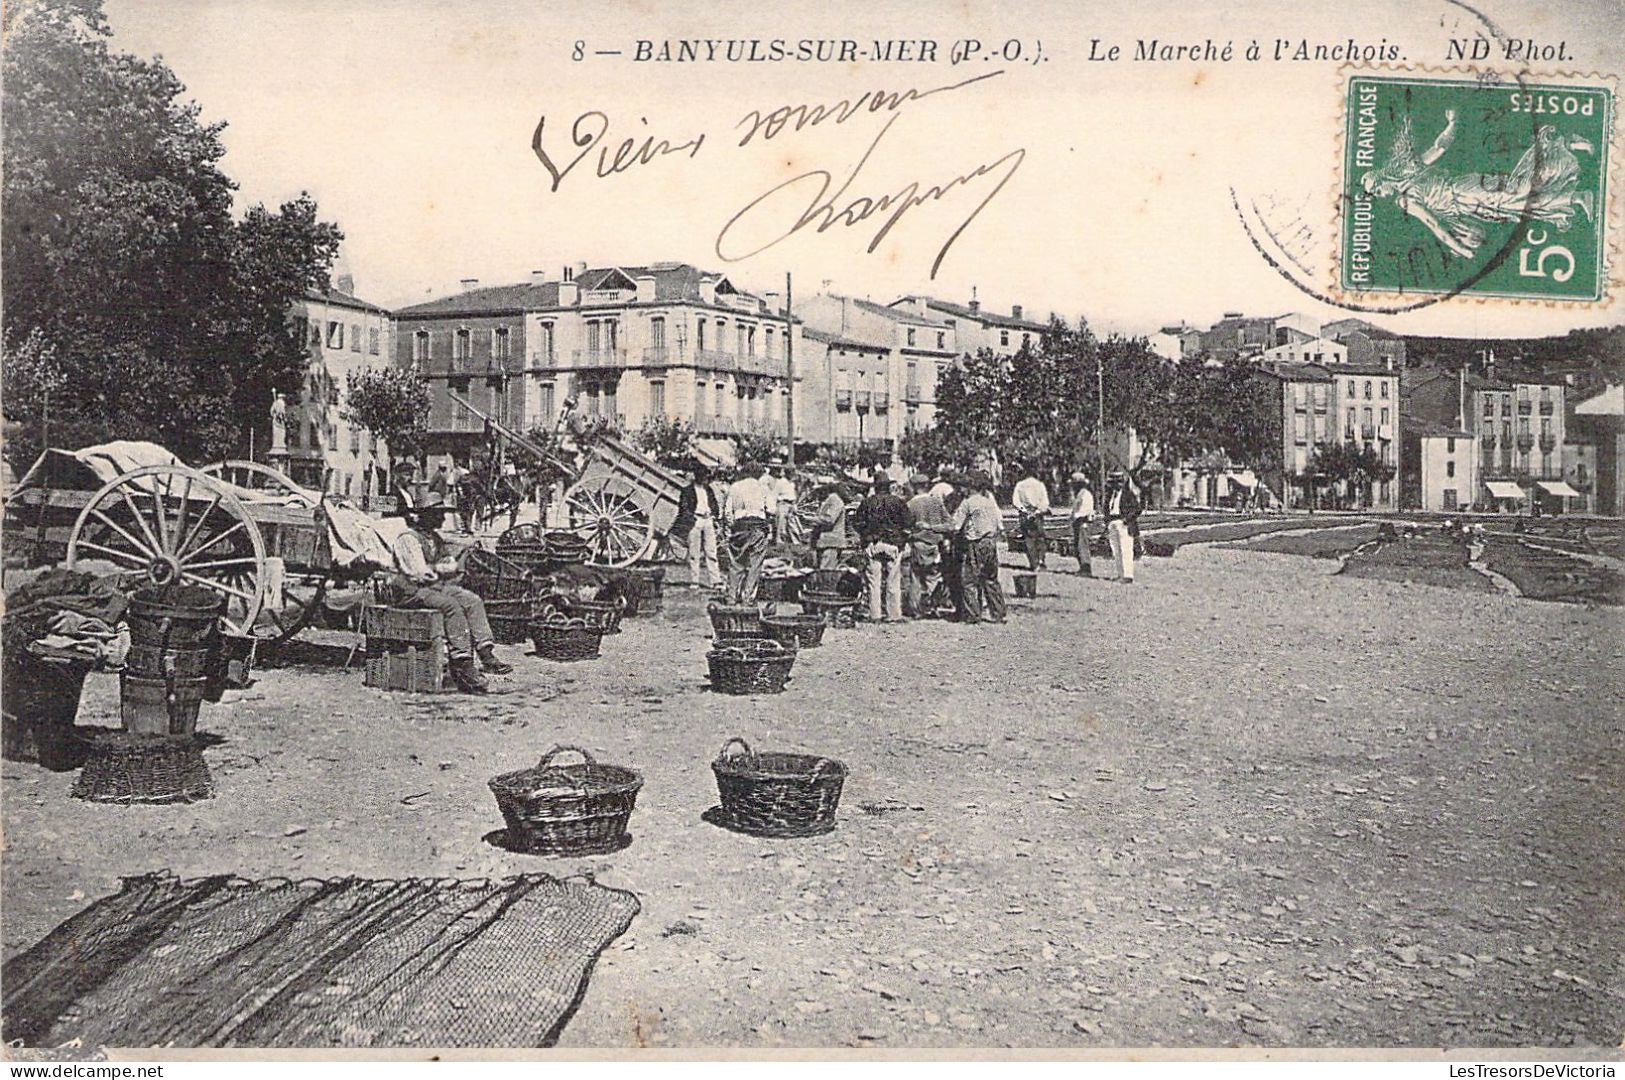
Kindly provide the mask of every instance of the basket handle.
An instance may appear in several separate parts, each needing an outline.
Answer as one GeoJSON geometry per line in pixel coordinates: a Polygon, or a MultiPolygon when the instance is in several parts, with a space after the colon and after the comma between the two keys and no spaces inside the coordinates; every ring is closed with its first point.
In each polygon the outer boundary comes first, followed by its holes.
{"type": "Polygon", "coordinates": [[[729,749],[736,744],[743,748],[743,754],[748,755],[753,753],[751,747],[743,738],[733,737],[726,742],[718,755],[719,759],[727,758],[731,756],[736,756],[728,753],[729,749]]]}
{"type": "Polygon", "coordinates": [[[580,754],[587,764],[592,765],[596,764],[595,759],[584,749],[579,747],[556,744],[539,759],[537,767],[539,769],[548,767],[559,754],[573,752],[580,754]]]}

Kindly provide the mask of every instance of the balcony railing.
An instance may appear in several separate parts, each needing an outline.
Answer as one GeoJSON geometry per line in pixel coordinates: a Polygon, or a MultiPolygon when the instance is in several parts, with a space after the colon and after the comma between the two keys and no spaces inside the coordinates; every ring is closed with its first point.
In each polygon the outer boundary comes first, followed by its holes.
{"type": "Polygon", "coordinates": [[[1554,403],[1552,400],[1544,399],[1539,402],[1539,411],[1541,415],[1552,415],[1554,411],[1554,403]]]}
{"type": "Polygon", "coordinates": [[[1556,448],[1556,438],[1554,435],[1544,434],[1540,437],[1539,444],[1543,452],[1550,453],[1556,448]]]}
{"type": "Polygon", "coordinates": [[[839,410],[850,410],[852,406],[852,390],[838,389],[834,391],[835,406],[839,410]]]}
{"type": "Polygon", "coordinates": [[[739,371],[756,374],[769,375],[781,373],[777,362],[774,358],[763,355],[747,353],[739,354],[737,358],[739,371]]]}
{"type": "Polygon", "coordinates": [[[1375,429],[1374,425],[1368,424],[1363,424],[1360,429],[1362,439],[1369,442],[1375,438],[1375,429]]]}
{"type": "Polygon", "coordinates": [[[642,353],[642,362],[645,367],[665,367],[671,365],[674,356],[673,351],[665,346],[645,348],[642,353]]]}
{"type": "Polygon", "coordinates": [[[1486,452],[1492,451],[1496,445],[1496,435],[1492,432],[1484,432],[1479,435],[1481,445],[1486,452]]]}
{"type": "Polygon", "coordinates": [[[1352,426],[1344,429],[1343,440],[1345,442],[1353,442],[1355,439],[1355,430],[1352,426]]]}
{"type": "Polygon", "coordinates": [[[889,392],[883,391],[875,391],[873,394],[873,403],[875,411],[886,411],[889,407],[889,392]]]}
{"type": "Polygon", "coordinates": [[[854,393],[856,409],[865,410],[869,408],[871,403],[871,392],[866,390],[859,390],[854,393]]]}
{"type": "Polygon", "coordinates": [[[1531,434],[1520,434],[1517,438],[1517,445],[1520,451],[1527,453],[1534,446],[1534,436],[1531,434]]]}
{"type": "Polygon", "coordinates": [[[534,369],[556,369],[559,365],[559,360],[557,354],[551,350],[547,351],[537,350],[531,354],[529,366],[534,369]]]}
{"type": "Polygon", "coordinates": [[[911,383],[905,386],[904,400],[909,403],[916,404],[921,401],[921,388],[919,384],[911,383]]]}
{"type": "Polygon", "coordinates": [[[572,357],[574,368],[616,368],[625,367],[627,363],[627,352],[623,349],[585,349],[573,351],[572,357]]]}
{"type": "Polygon", "coordinates": [[[726,371],[732,371],[738,367],[735,353],[716,350],[699,349],[696,354],[696,363],[699,367],[713,370],[726,371]]]}
{"type": "Polygon", "coordinates": [[[1521,400],[1517,402],[1517,412],[1521,415],[1529,415],[1532,410],[1532,402],[1528,400],[1521,400]]]}

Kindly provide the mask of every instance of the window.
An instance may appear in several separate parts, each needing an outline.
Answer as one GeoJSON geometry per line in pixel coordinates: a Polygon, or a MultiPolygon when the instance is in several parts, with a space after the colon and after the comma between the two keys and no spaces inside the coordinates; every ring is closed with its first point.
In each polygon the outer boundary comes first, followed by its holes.
{"type": "Polygon", "coordinates": [[[312,419],[307,422],[307,446],[312,449],[320,449],[321,446],[316,420],[312,419]]]}
{"type": "Polygon", "coordinates": [[[723,417],[725,410],[725,384],[720,381],[715,384],[714,407],[714,415],[718,417],[723,417]]]}
{"type": "Polygon", "coordinates": [[[650,333],[651,347],[657,350],[665,349],[665,319],[661,317],[653,317],[650,321],[650,333]]]}
{"type": "Polygon", "coordinates": [[[587,348],[589,353],[597,353],[601,350],[602,334],[602,323],[590,320],[587,324],[587,348]]]}
{"type": "Polygon", "coordinates": [[[1000,330],[1000,345],[1007,348],[1010,339],[1008,330],[1000,330]]]}
{"type": "Polygon", "coordinates": [[[665,383],[661,381],[654,381],[649,384],[650,392],[650,415],[658,417],[665,415],[665,383]]]}
{"type": "Polygon", "coordinates": [[[322,330],[320,321],[312,318],[309,322],[309,330],[308,343],[313,346],[320,346],[322,339],[322,330]]]}
{"type": "Polygon", "coordinates": [[[359,429],[352,425],[349,428],[349,449],[352,454],[359,454],[361,449],[361,438],[359,429]]]}
{"type": "Polygon", "coordinates": [[[1363,425],[1368,427],[1372,425],[1373,415],[1373,411],[1371,407],[1367,407],[1362,410],[1362,421],[1363,425]]]}
{"type": "Polygon", "coordinates": [[[1446,461],[1446,476],[1450,478],[1454,478],[1456,474],[1456,463],[1454,460],[1446,461]]]}
{"type": "Polygon", "coordinates": [[[1357,387],[1355,381],[1351,379],[1347,384],[1347,392],[1350,398],[1357,396],[1357,387]]]}
{"type": "Polygon", "coordinates": [[[1541,435],[1543,439],[1550,436],[1550,419],[1546,417],[1542,417],[1541,422],[1541,435]]]}
{"type": "Polygon", "coordinates": [[[603,415],[608,419],[614,420],[617,415],[617,403],[616,399],[617,389],[614,383],[604,385],[603,392],[603,415]]]}
{"type": "Polygon", "coordinates": [[[1356,409],[1350,406],[1347,410],[1347,418],[1346,427],[1351,434],[1356,421],[1356,409]]]}
{"type": "Polygon", "coordinates": [[[746,344],[747,346],[747,355],[754,356],[756,351],[756,327],[750,327],[747,332],[746,344]]]}
{"type": "Polygon", "coordinates": [[[1456,440],[1453,436],[1447,439],[1447,452],[1453,455],[1456,451],[1456,440]]]}
{"type": "Polygon", "coordinates": [[[702,319],[697,321],[697,326],[696,349],[702,352],[706,349],[706,321],[702,319]]]}
{"type": "Polygon", "coordinates": [[[742,325],[736,325],[736,353],[740,355],[747,355],[746,351],[747,339],[747,328],[742,325]]]}
{"type": "Polygon", "coordinates": [[[937,332],[937,348],[940,350],[946,348],[946,332],[937,332]]]}
{"type": "Polygon", "coordinates": [[[370,327],[368,334],[368,352],[372,355],[380,355],[381,333],[380,328],[376,327],[370,327]]]}
{"type": "Polygon", "coordinates": [[[1029,344],[1030,340],[1030,333],[1024,332],[1022,336],[1022,344],[1025,345],[1029,344]]]}
{"type": "Polygon", "coordinates": [[[1382,408],[1380,412],[1380,421],[1381,425],[1386,426],[1390,423],[1390,410],[1387,408],[1382,408]]]}
{"type": "Polygon", "coordinates": [[[496,359],[507,360],[510,355],[510,333],[508,328],[497,328],[492,330],[492,356],[496,359]]]}
{"type": "Polygon", "coordinates": [[[540,412],[542,417],[553,417],[556,411],[555,398],[555,385],[550,382],[540,385],[540,412]]]}
{"type": "Polygon", "coordinates": [[[1384,400],[1390,397],[1390,383],[1385,379],[1380,385],[1380,395],[1384,400]]]}
{"type": "Polygon", "coordinates": [[[426,330],[418,330],[413,334],[412,357],[413,361],[427,361],[430,356],[430,333],[426,330]]]}
{"type": "Polygon", "coordinates": [[[1294,434],[1295,442],[1300,445],[1308,444],[1308,419],[1306,415],[1299,414],[1294,417],[1294,434]]]}
{"type": "Polygon", "coordinates": [[[764,356],[771,357],[774,355],[775,337],[775,329],[770,326],[765,329],[764,352],[764,356]]]}
{"type": "Polygon", "coordinates": [[[349,328],[350,336],[350,348],[352,352],[360,353],[362,349],[361,332],[361,327],[356,324],[351,324],[349,328]]]}
{"type": "Polygon", "coordinates": [[[331,349],[342,349],[344,341],[344,325],[336,321],[328,321],[327,326],[327,347],[331,349]]]}
{"type": "Polygon", "coordinates": [[[554,324],[550,322],[540,323],[540,331],[541,339],[539,345],[539,355],[544,360],[550,360],[555,353],[554,324]]]}
{"type": "Polygon", "coordinates": [[[471,354],[471,331],[467,328],[459,328],[456,332],[454,338],[453,359],[467,360],[471,354]]]}
{"type": "Polygon", "coordinates": [[[1530,419],[1526,416],[1521,416],[1518,421],[1520,435],[1526,435],[1530,433],[1530,419]]]}
{"type": "Polygon", "coordinates": [[[916,346],[916,331],[913,327],[906,330],[906,342],[908,346],[916,346]]]}
{"type": "Polygon", "coordinates": [[[1493,417],[1495,410],[1495,398],[1491,395],[1484,395],[1483,400],[1483,415],[1487,418],[1493,417]]]}
{"type": "Polygon", "coordinates": [[[1366,400],[1372,400],[1372,380],[1366,380],[1364,384],[1364,393],[1363,395],[1366,400]]]}

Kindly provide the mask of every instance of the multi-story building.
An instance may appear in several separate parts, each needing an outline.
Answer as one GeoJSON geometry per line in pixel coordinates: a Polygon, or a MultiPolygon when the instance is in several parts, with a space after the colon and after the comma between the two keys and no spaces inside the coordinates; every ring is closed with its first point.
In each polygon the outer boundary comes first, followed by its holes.
{"type": "Polygon", "coordinates": [[[1595,449],[1592,477],[1579,477],[1582,483],[1572,485],[1584,491],[1592,491],[1594,495],[1591,505],[1594,512],[1612,516],[1625,516],[1625,386],[1617,383],[1605,387],[1574,403],[1572,418],[1576,428],[1587,432],[1595,449]]]}
{"type": "Polygon", "coordinates": [[[477,280],[465,280],[457,294],[397,311],[397,364],[414,366],[430,380],[434,402],[430,420],[431,453],[462,457],[483,439],[484,422],[457,399],[515,429],[553,424],[566,398],[574,398],[582,411],[632,431],[656,416],[686,421],[704,436],[722,437],[748,433],[784,435],[790,391],[788,353],[795,350],[798,370],[802,361],[799,325],[786,316],[778,293],[753,294],[737,289],[727,277],[682,263],[664,261],[647,266],[567,267],[556,281],[536,270],[527,283],[481,287],[477,280]]]}
{"type": "Polygon", "coordinates": [[[1323,365],[1347,363],[1350,359],[1346,345],[1321,337],[1300,339],[1265,349],[1258,357],[1263,362],[1291,361],[1323,365]]]}
{"type": "Polygon", "coordinates": [[[907,431],[929,427],[934,421],[938,375],[960,355],[956,328],[943,320],[920,315],[906,309],[828,293],[797,303],[796,313],[819,338],[810,340],[806,382],[796,408],[811,417],[827,414],[830,424],[823,439],[815,429],[805,429],[805,437],[812,441],[883,444],[892,448],[907,431]]]}
{"type": "Polygon", "coordinates": [[[1326,323],[1320,329],[1319,336],[1338,342],[1347,348],[1347,361],[1358,364],[1390,364],[1396,370],[1403,370],[1406,365],[1406,343],[1404,338],[1359,318],[1349,318],[1326,323]]]}
{"type": "Polygon", "coordinates": [[[1471,504],[1478,489],[1476,444],[1472,432],[1420,418],[1406,418],[1403,436],[1401,479],[1403,491],[1402,503],[1406,508],[1442,512],[1458,511],[1471,504]]]}
{"type": "Polygon", "coordinates": [[[311,291],[295,304],[291,314],[296,328],[304,337],[309,358],[304,389],[298,401],[286,404],[283,439],[273,441],[268,458],[295,482],[310,488],[362,501],[389,491],[389,448],[369,432],[348,423],[342,416],[349,373],[370,367],[382,367],[391,361],[391,324],[388,310],[355,297],[353,279],[343,274],[327,292],[311,291]]]}
{"type": "Polygon", "coordinates": [[[1319,335],[1319,328],[1309,316],[1293,313],[1263,317],[1250,317],[1238,312],[1227,313],[1207,331],[1188,331],[1182,335],[1182,357],[1205,353],[1213,361],[1220,362],[1237,357],[1255,356],[1269,349],[1315,338],[1319,335]]]}
{"type": "Polygon", "coordinates": [[[1562,450],[1565,424],[1564,385],[1560,380],[1530,373],[1499,376],[1492,370],[1486,376],[1464,372],[1439,372],[1415,382],[1408,391],[1408,409],[1413,415],[1473,432],[1477,444],[1479,489],[1472,500],[1475,505],[1519,504],[1529,499],[1540,499],[1546,509],[1564,510],[1572,491],[1564,481],[1562,450]]]}
{"type": "MultiPolygon", "coordinates": [[[[1292,360],[1259,362],[1259,375],[1279,387],[1282,424],[1281,488],[1284,504],[1291,507],[1311,505],[1312,491],[1326,491],[1327,481],[1307,476],[1318,446],[1336,443],[1370,446],[1397,477],[1399,466],[1398,373],[1387,368],[1346,364],[1319,364],[1292,360]]],[[[1397,483],[1389,480],[1373,482],[1369,491],[1343,493],[1379,510],[1397,507],[1397,483]]]]}
{"type": "Polygon", "coordinates": [[[964,306],[922,295],[909,295],[894,301],[890,306],[946,325],[953,329],[961,353],[974,354],[985,348],[997,355],[1012,355],[1024,345],[1037,346],[1048,328],[1046,324],[1025,318],[1022,305],[1013,305],[1008,316],[983,308],[979,300],[974,297],[964,306]]]}

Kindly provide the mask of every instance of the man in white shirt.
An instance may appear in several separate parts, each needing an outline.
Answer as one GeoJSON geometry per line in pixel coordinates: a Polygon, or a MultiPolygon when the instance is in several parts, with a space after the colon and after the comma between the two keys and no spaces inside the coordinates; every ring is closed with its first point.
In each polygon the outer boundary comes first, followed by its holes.
{"type": "Polygon", "coordinates": [[[1071,506],[1071,530],[1075,553],[1079,563],[1078,574],[1085,576],[1092,576],[1091,560],[1089,546],[1088,527],[1094,513],[1094,499],[1085,474],[1079,472],[1071,474],[1071,482],[1075,491],[1071,506]]]}
{"type": "Polygon", "coordinates": [[[1030,570],[1036,571],[1045,568],[1047,545],[1044,529],[1045,518],[1050,510],[1050,501],[1045,485],[1028,470],[1026,476],[1015,485],[1012,498],[1019,517],[1020,529],[1029,564],[1030,570]]]}
{"type": "Polygon", "coordinates": [[[776,499],[763,479],[765,470],[759,463],[747,462],[740,467],[737,479],[728,487],[725,512],[729,527],[728,544],[730,562],[727,573],[729,602],[733,604],[753,603],[757,595],[762,567],[767,551],[770,523],[773,518],[776,499]]]}
{"type": "Polygon", "coordinates": [[[720,583],[717,553],[717,533],[715,501],[710,484],[710,475],[703,465],[694,464],[688,481],[680,495],[678,512],[671,531],[686,542],[688,553],[690,576],[689,589],[704,587],[717,588],[720,583]]]}
{"type": "Polygon", "coordinates": [[[774,500],[774,538],[777,543],[791,543],[797,539],[793,534],[795,527],[794,511],[797,496],[796,485],[791,477],[789,465],[781,460],[774,463],[770,485],[774,500]]]}

